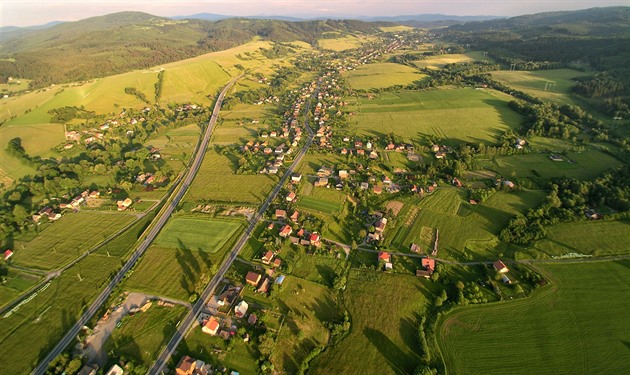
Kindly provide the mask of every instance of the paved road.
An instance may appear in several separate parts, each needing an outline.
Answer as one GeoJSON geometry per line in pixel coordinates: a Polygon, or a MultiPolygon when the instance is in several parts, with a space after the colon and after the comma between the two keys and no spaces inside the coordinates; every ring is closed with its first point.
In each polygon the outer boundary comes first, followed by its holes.
{"type": "MultiPolygon", "coordinates": [[[[225,274],[232,264],[250,237],[258,223],[287,180],[292,174],[297,165],[299,164],[311,145],[313,140],[314,134],[308,123],[308,115],[304,124],[309,134],[308,139],[291,165],[270,194],[268,196],[251,221],[250,224],[241,236],[209,284],[206,288],[193,308],[179,326],[175,334],[164,349],[148,373],[151,375],[156,375],[162,373],[165,365],[177,347],[196,320],[196,318],[202,310],[206,302],[214,293],[217,286],[223,279],[225,274]]],[[[305,108],[305,113],[309,113],[310,103],[310,98],[305,108]]],[[[313,95],[317,96],[319,89],[313,95]]]]}
{"type": "Polygon", "coordinates": [[[198,170],[202,161],[213,130],[216,124],[221,105],[226,93],[241,76],[239,76],[230,81],[221,92],[214,107],[213,112],[202,141],[189,170],[174,198],[166,205],[161,214],[154,222],[154,226],[149,232],[145,239],[138,247],[131,257],[96,299],[83,314],[75,324],[58,343],[37,366],[32,373],[37,375],[44,374],[49,363],[65,349],[79,333],[81,329],[91,318],[108,298],[112,291],[143,254],[155,238],[169,218],[184,195],[198,170]]]}

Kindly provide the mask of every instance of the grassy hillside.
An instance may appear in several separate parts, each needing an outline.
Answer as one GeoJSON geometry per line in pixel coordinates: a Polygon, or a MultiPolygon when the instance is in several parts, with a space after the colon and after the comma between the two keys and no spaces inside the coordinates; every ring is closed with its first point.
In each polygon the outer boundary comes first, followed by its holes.
{"type": "Polygon", "coordinates": [[[630,301],[627,297],[630,292],[630,263],[626,261],[545,265],[543,269],[551,275],[553,285],[535,293],[530,299],[462,308],[448,315],[441,323],[438,333],[438,339],[449,374],[529,374],[534,373],[609,374],[626,372],[630,365],[630,315],[626,314],[630,307],[630,301]]]}

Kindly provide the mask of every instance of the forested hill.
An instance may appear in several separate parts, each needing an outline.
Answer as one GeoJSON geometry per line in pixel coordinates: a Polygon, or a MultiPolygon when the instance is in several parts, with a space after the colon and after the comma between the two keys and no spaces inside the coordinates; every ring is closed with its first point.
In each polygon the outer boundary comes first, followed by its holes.
{"type": "Polygon", "coordinates": [[[305,41],[311,43],[327,32],[371,33],[376,32],[381,24],[356,21],[315,21],[293,22],[273,20],[228,19],[215,22],[200,20],[173,20],[139,12],[122,12],[58,25],[45,30],[34,30],[27,33],[15,33],[9,32],[0,34],[0,83],[10,76],[31,79],[33,88],[52,84],[94,78],[157,65],[232,47],[242,44],[257,36],[276,42],[305,41]]]}
{"type": "Polygon", "coordinates": [[[623,35],[628,36],[630,29],[628,18],[630,7],[604,7],[575,11],[549,12],[520,16],[504,19],[499,19],[477,22],[471,22],[461,25],[450,26],[450,30],[467,32],[484,31],[516,31],[521,34],[546,34],[560,35],[603,36],[623,35]]]}

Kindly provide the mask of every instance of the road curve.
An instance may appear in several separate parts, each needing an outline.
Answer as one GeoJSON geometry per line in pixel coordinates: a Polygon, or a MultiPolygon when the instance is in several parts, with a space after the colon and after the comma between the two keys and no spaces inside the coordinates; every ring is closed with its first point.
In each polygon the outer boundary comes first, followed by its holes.
{"type": "MultiPolygon", "coordinates": [[[[264,213],[280,191],[283,186],[307,152],[313,141],[314,134],[308,123],[308,117],[307,115],[304,123],[308,133],[308,138],[304,145],[286,172],[272,191],[267,197],[260,208],[251,220],[249,225],[245,231],[241,236],[231,251],[192,309],[178,327],[177,331],[168,343],[148,373],[150,375],[156,375],[161,374],[167,362],[177,347],[191,327],[208,299],[214,294],[216,288],[250,237],[264,213]]],[[[305,108],[305,114],[309,112],[311,99],[309,99],[305,108]]],[[[315,90],[316,97],[319,90],[315,90]]]]}
{"type": "Polygon", "coordinates": [[[193,162],[188,172],[174,198],[168,203],[163,212],[154,223],[155,224],[146,237],[126,263],[79,319],[57,344],[35,368],[31,374],[38,375],[44,374],[50,362],[61,353],[72,341],[79,333],[81,329],[93,316],[107,299],[117,284],[122,280],[124,276],[135,264],[156,237],[186,192],[198,170],[202,161],[218,117],[222,102],[227,92],[232,86],[241,76],[238,76],[233,79],[224,87],[216,101],[212,114],[202,141],[198,149],[193,162]]]}

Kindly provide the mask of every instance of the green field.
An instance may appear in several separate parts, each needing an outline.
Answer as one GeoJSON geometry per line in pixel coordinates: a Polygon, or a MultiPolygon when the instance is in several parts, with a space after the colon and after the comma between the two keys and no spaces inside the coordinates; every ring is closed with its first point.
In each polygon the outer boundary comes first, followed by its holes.
{"type": "Polygon", "coordinates": [[[410,91],[382,93],[376,99],[360,98],[357,107],[357,115],[350,118],[350,124],[360,135],[381,137],[391,132],[406,139],[415,138],[422,135],[431,135],[442,139],[444,143],[455,146],[462,142],[494,142],[502,132],[520,127],[521,117],[507,107],[509,96],[493,90],[477,90],[470,88],[444,89],[425,91],[410,91]]]}
{"type": "Polygon", "coordinates": [[[212,253],[220,251],[224,246],[242,226],[241,222],[236,221],[214,220],[176,217],[170,221],[157,238],[155,243],[159,246],[173,248],[182,250],[187,249],[201,250],[212,253]]]}
{"type": "Polygon", "coordinates": [[[534,243],[528,250],[533,250],[549,256],[560,256],[573,253],[597,256],[617,255],[630,253],[630,221],[606,221],[587,221],[572,223],[563,223],[552,226],[547,229],[547,237],[534,243]]]}
{"type": "Polygon", "coordinates": [[[121,261],[120,257],[110,257],[94,254],[84,259],[76,265],[66,271],[59,277],[53,279],[48,287],[10,316],[0,318],[0,345],[4,348],[0,353],[0,374],[28,374],[38,361],[46,355],[76,321],[90,302],[102,289],[109,280],[112,272],[121,266],[121,261]]]}
{"type": "Polygon", "coordinates": [[[320,48],[326,50],[330,50],[339,52],[357,48],[366,42],[372,39],[371,37],[367,36],[363,37],[359,37],[351,35],[346,35],[346,36],[335,38],[326,38],[318,40],[318,44],[320,48]]]}
{"type": "Polygon", "coordinates": [[[534,373],[555,374],[624,374],[630,366],[630,352],[628,348],[630,341],[630,271],[630,261],[560,264],[545,264],[542,269],[551,275],[552,285],[538,291],[531,297],[523,300],[460,308],[449,314],[441,320],[438,330],[438,340],[449,374],[530,374],[534,373]]]}
{"type": "Polygon", "coordinates": [[[496,71],[492,73],[493,78],[510,87],[522,91],[539,98],[560,104],[575,104],[569,95],[570,89],[575,83],[575,78],[585,77],[591,75],[591,73],[570,69],[554,69],[550,70],[522,71],[496,71]],[[550,86],[548,82],[555,82],[555,86],[550,86]],[[545,89],[546,84],[548,86],[546,91],[545,89]]]}
{"type": "Polygon", "coordinates": [[[210,150],[206,154],[199,170],[184,199],[190,202],[218,202],[234,204],[258,204],[263,200],[276,182],[275,178],[268,175],[237,175],[233,173],[235,163],[226,156],[219,154],[215,150],[210,150]]]}
{"type": "Polygon", "coordinates": [[[33,239],[28,241],[16,239],[14,247],[15,253],[13,262],[18,265],[48,270],[58,268],[73,260],[92,247],[102,241],[134,220],[134,216],[126,213],[106,213],[84,210],[77,213],[66,212],[62,218],[47,227],[33,239]]]}
{"type": "Polygon", "coordinates": [[[433,237],[435,230],[439,229],[438,257],[442,258],[469,259],[486,259],[505,251],[505,245],[499,242],[497,235],[515,214],[524,213],[540,204],[544,198],[545,193],[537,191],[525,191],[517,193],[495,193],[484,202],[475,206],[469,205],[464,199],[463,191],[450,188],[440,189],[417,204],[411,203],[416,209],[405,209],[404,216],[400,216],[396,226],[385,231],[387,242],[391,241],[391,245],[401,251],[409,251],[410,243],[415,243],[422,246],[425,253],[433,247],[433,237]]]}
{"type": "Polygon", "coordinates": [[[200,126],[196,124],[192,124],[171,130],[164,134],[149,140],[144,144],[149,148],[154,147],[158,148],[162,157],[171,167],[174,171],[178,171],[185,166],[187,162],[192,155],[195,148],[198,142],[200,134],[200,126]]]}
{"type": "Polygon", "coordinates": [[[356,69],[346,73],[345,77],[352,88],[359,90],[368,90],[374,88],[380,89],[398,85],[405,86],[426,79],[427,75],[419,73],[417,70],[408,66],[394,63],[374,63],[361,66],[356,69]]]}
{"type": "Polygon", "coordinates": [[[213,61],[193,60],[185,60],[181,63],[175,63],[165,66],[162,93],[160,100],[163,104],[174,103],[180,103],[191,102],[209,105],[208,96],[214,97],[230,79],[230,75],[223,70],[220,65],[213,61]]]}
{"type": "Polygon", "coordinates": [[[442,69],[445,65],[450,64],[466,62],[472,61],[477,59],[473,56],[466,54],[444,54],[442,55],[429,56],[422,60],[416,61],[414,63],[417,67],[422,68],[426,68],[434,70],[442,69]]]}
{"type": "Polygon", "coordinates": [[[25,79],[14,79],[12,82],[4,83],[0,84],[0,94],[5,95],[3,94],[8,94],[25,90],[28,90],[31,80],[25,79]]]}
{"type": "Polygon", "coordinates": [[[310,374],[356,374],[363,373],[394,374],[411,374],[419,362],[420,357],[418,352],[417,335],[418,316],[427,302],[427,296],[431,294],[431,283],[412,276],[393,275],[355,270],[350,273],[347,289],[344,293],[344,301],[350,315],[352,324],[349,335],[338,344],[320,355],[312,364],[310,374]]]}
{"type": "Polygon", "coordinates": [[[35,285],[40,281],[40,277],[22,271],[10,269],[5,277],[8,280],[0,286],[0,307],[11,301],[15,298],[35,285]]]}
{"type": "Polygon", "coordinates": [[[176,330],[176,325],[186,312],[186,308],[182,306],[168,307],[158,306],[154,301],[152,306],[148,311],[136,313],[132,316],[126,316],[121,320],[122,325],[114,330],[105,344],[104,349],[109,353],[113,353],[114,357],[124,356],[127,360],[132,360],[138,364],[143,364],[150,367],[159,354],[162,347],[169,341],[176,330]]]}
{"type": "Polygon", "coordinates": [[[312,188],[310,195],[299,196],[298,199],[297,206],[302,209],[316,211],[327,214],[332,214],[340,212],[343,207],[343,203],[345,198],[345,194],[334,189],[329,189],[321,187],[312,188]]]}

